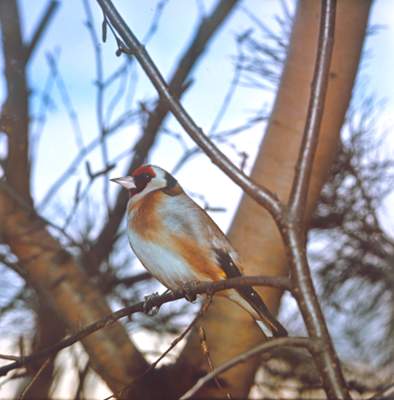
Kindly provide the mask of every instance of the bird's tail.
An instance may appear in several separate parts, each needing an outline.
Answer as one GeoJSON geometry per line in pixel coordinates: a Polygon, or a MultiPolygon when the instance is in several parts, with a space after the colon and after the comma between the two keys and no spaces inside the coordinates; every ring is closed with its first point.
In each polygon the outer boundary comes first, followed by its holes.
{"type": "Polygon", "coordinates": [[[266,336],[270,336],[279,337],[288,336],[288,332],[286,330],[272,314],[267,307],[258,293],[251,287],[243,287],[236,289],[232,289],[228,291],[227,296],[228,298],[239,305],[247,311],[257,322],[261,322],[263,326],[262,329],[266,336]]]}

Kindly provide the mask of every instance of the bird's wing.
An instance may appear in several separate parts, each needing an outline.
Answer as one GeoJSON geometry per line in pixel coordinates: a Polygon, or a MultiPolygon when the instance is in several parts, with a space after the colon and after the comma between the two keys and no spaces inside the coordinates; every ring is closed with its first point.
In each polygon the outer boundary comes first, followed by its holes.
{"type": "MultiPolygon", "coordinates": [[[[271,313],[258,293],[250,286],[243,286],[235,289],[236,291],[248,304],[254,310],[250,310],[248,306],[246,309],[255,317],[259,320],[261,320],[273,336],[286,336],[288,335],[286,330],[271,313]]],[[[239,277],[243,275],[231,257],[229,253],[220,249],[214,249],[218,263],[225,273],[227,278],[239,277]]],[[[234,300],[242,305],[241,302],[234,299],[234,300]]]]}

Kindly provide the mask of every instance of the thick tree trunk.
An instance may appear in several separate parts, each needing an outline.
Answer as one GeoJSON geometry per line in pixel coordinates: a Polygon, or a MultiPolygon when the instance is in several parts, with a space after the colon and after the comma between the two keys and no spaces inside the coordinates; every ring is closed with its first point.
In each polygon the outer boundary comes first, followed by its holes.
{"type": "MultiPolygon", "coordinates": [[[[312,0],[300,0],[297,9],[286,63],[270,121],[251,174],[254,179],[276,193],[282,201],[286,202],[288,198],[305,123],[316,51],[320,12],[320,2],[312,0]]],[[[309,219],[336,152],[340,131],[349,102],[359,62],[371,2],[366,0],[340,0],[338,3],[334,46],[329,83],[320,135],[319,145],[314,164],[305,218],[309,219]]],[[[228,236],[243,258],[246,273],[253,275],[287,275],[288,271],[285,251],[277,228],[269,214],[244,194],[228,236]]],[[[216,299],[203,321],[212,360],[215,367],[265,339],[260,331],[244,312],[226,300],[216,299]]],[[[201,350],[197,333],[193,331],[178,361],[178,367],[189,372],[175,390],[184,390],[201,371],[207,371],[208,367],[201,350]]],[[[260,361],[256,359],[224,373],[221,377],[227,391],[234,397],[246,397],[249,391],[260,361]]],[[[282,293],[277,290],[265,288],[260,291],[271,311],[277,312],[282,293]]],[[[213,384],[200,391],[199,396],[210,398],[223,397],[224,392],[213,384]]]]}
{"type": "MultiPolygon", "coordinates": [[[[48,232],[44,223],[35,215],[22,209],[6,192],[3,187],[0,193],[0,232],[3,242],[7,244],[25,268],[29,283],[45,298],[62,319],[69,330],[74,331],[109,314],[111,310],[97,288],[90,284],[86,276],[74,260],[48,232]]],[[[118,322],[88,337],[82,341],[89,355],[92,366],[114,392],[122,390],[129,382],[131,378],[139,375],[148,367],[144,358],[132,344],[125,330],[118,322]]]]}
{"type": "Polygon", "coordinates": [[[29,124],[28,91],[26,76],[26,49],[22,40],[22,36],[20,26],[19,12],[16,0],[4,0],[0,2],[0,24],[2,39],[2,43],[4,58],[4,71],[6,79],[7,89],[7,97],[0,113],[0,131],[7,133],[8,137],[8,152],[5,167],[5,171],[8,181],[19,195],[24,197],[27,201],[31,202],[30,191],[30,166],[28,153],[29,149],[29,141],[28,128],[29,124]]]}
{"type": "MultiPolygon", "coordinates": [[[[46,299],[38,298],[38,304],[36,312],[36,319],[35,336],[31,348],[32,353],[37,352],[45,348],[53,345],[59,341],[65,336],[66,332],[65,326],[61,320],[49,305],[46,299]]],[[[31,399],[49,399],[51,386],[55,376],[55,356],[48,360],[39,360],[28,367],[27,370],[28,375],[19,387],[18,397],[24,393],[24,398],[31,399]]]]}
{"type": "MultiPolygon", "coordinates": [[[[53,312],[57,314],[69,331],[75,331],[111,312],[104,297],[89,279],[77,262],[48,231],[44,222],[35,214],[29,190],[30,179],[29,146],[29,94],[27,88],[26,67],[27,47],[23,42],[17,0],[0,0],[0,15],[7,86],[7,99],[0,113],[0,129],[7,134],[8,151],[5,175],[7,184],[0,186],[0,236],[2,243],[8,245],[26,271],[27,282],[37,290],[42,297],[46,299],[53,312]]],[[[112,390],[118,394],[134,379],[141,376],[148,366],[144,358],[133,345],[127,333],[118,322],[82,340],[89,355],[92,366],[112,390]]],[[[237,4],[237,0],[221,0],[213,10],[212,14],[201,20],[195,36],[182,58],[171,82],[171,90],[180,97],[185,90],[184,83],[193,67],[204,53],[210,41],[237,4]]],[[[85,266],[95,273],[112,248],[127,202],[127,193],[123,191],[119,196],[111,218],[88,255],[84,254],[85,266]]],[[[137,166],[142,161],[153,144],[162,123],[168,112],[168,106],[161,101],[148,120],[147,133],[135,149],[132,167],[137,166]]],[[[121,396],[146,399],[162,397],[167,398],[164,386],[170,382],[158,381],[161,377],[155,373],[137,380],[138,384],[123,392],[121,396]]],[[[45,381],[45,388],[41,386],[40,396],[48,392],[49,382],[45,381]]],[[[50,376],[51,370],[49,366],[40,377],[50,376]]],[[[27,395],[33,396],[34,386],[27,395]]],[[[43,364],[38,361],[37,368],[43,364]]]]}

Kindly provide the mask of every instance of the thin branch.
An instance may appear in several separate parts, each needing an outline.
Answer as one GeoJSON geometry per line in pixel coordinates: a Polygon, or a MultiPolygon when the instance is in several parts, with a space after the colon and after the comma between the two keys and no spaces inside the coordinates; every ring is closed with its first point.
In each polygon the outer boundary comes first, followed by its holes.
{"type": "MultiPolygon", "coordinates": [[[[212,39],[235,6],[236,2],[232,0],[221,0],[209,16],[200,22],[193,39],[177,63],[176,71],[171,77],[169,85],[169,90],[174,98],[180,99],[190,86],[186,82],[193,68],[201,57],[212,39]]],[[[112,249],[115,238],[124,215],[128,198],[127,191],[119,190],[115,204],[110,214],[107,222],[99,234],[86,259],[93,259],[93,265],[99,266],[103,260],[105,260],[112,249]]],[[[148,157],[162,125],[170,109],[165,100],[160,97],[154,110],[150,113],[142,134],[139,140],[133,149],[134,155],[127,168],[126,174],[129,173],[137,167],[148,157]]]]}
{"type": "Polygon", "coordinates": [[[55,12],[58,8],[61,3],[57,0],[51,0],[46,9],[44,14],[39,22],[37,27],[34,32],[29,44],[26,46],[25,55],[25,63],[27,64],[30,60],[34,51],[35,51],[40,40],[44,32],[47,28],[55,12]]]}
{"type": "Polygon", "coordinates": [[[324,350],[321,356],[315,356],[328,398],[349,398],[344,379],[317,299],[305,254],[305,240],[301,230],[297,223],[300,218],[292,219],[293,215],[302,215],[301,208],[304,204],[309,184],[310,173],[317,142],[317,136],[323,102],[324,88],[327,82],[327,76],[330,59],[335,17],[335,0],[323,0],[321,19],[321,25],[318,46],[318,56],[316,60],[312,92],[312,99],[307,119],[304,142],[305,149],[301,147],[301,152],[298,176],[295,183],[290,209],[297,211],[289,214],[276,195],[252,181],[226,157],[219,150],[213,143],[202,131],[172,94],[158,69],[143,46],[139,42],[115,8],[110,0],[97,0],[113,30],[117,32],[123,42],[117,37],[118,51],[134,55],[149,78],[180,124],[209,157],[213,163],[217,165],[250,196],[269,211],[275,220],[280,230],[287,249],[289,259],[293,272],[297,299],[309,332],[312,337],[321,337],[324,342],[324,350]]]}
{"type": "MultiPolygon", "coordinates": [[[[211,372],[215,369],[211,358],[204,328],[200,325],[198,328],[198,332],[200,339],[200,344],[203,354],[207,360],[208,365],[211,372]]],[[[212,379],[214,379],[215,383],[219,390],[221,390],[225,395],[227,399],[231,399],[231,397],[230,393],[226,392],[223,386],[220,382],[218,378],[216,376],[212,379]]]]}
{"type": "Polygon", "coordinates": [[[83,394],[87,376],[90,371],[91,365],[90,360],[88,360],[82,370],[78,370],[78,376],[79,380],[78,381],[78,385],[74,399],[76,400],[80,400],[84,398],[83,394]]]}
{"type": "MultiPolygon", "coordinates": [[[[87,20],[86,25],[90,34],[95,56],[96,77],[95,81],[96,89],[96,116],[100,140],[101,155],[104,168],[107,168],[109,164],[108,148],[106,140],[106,133],[107,135],[106,126],[104,120],[104,73],[103,60],[100,42],[94,26],[92,12],[88,0],[83,0],[83,4],[85,11],[87,20]]],[[[109,180],[104,178],[103,185],[103,196],[108,214],[110,209],[109,202],[109,180]]]]}
{"type": "Polygon", "coordinates": [[[16,361],[21,357],[16,356],[1,354],[0,355],[0,359],[9,360],[16,361]]]}
{"type": "Polygon", "coordinates": [[[0,190],[4,190],[4,192],[12,198],[12,200],[16,202],[20,208],[29,213],[33,214],[38,220],[60,232],[63,236],[69,240],[70,244],[76,247],[80,247],[80,244],[69,234],[61,227],[42,216],[36,213],[36,212],[32,205],[16,192],[7,182],[0,180],[0,190]]]}
{"type": "Polygon", "coordinates": [[[113,394],[111,395],[103,400],[109,400],[113,398],[122,398],[124,393],[137,381],[141,379],[153,370],[154,370],[160,361],[180,342],[195,325],[200,318],[205,314],[212,300],[210,295],[207,300],[203,306],[202,306],[197,314],[187,327],[172,341],[170,345],[150,366],[139,376],[132,380],[132,382],[121,390],[118,394],[113,394]]]}
{"type": "MultiPolygon", "coordinates": [[[[21,357],[13,363],[0,367],[0,376],[7,374],[10,371],[27,365],[35,361],[55,354],[59,351],[79,341],[98,330],[111,325],[118,320],[122,318],[138,312],[146,312],[146,302],[140,302],[135,304],[121,309],[104,317],[80,330],[76,333],[62,340],[54,345],[28,356],[21,357]]],[[[219,291],[227,289],[253,285],[258,286],[272,286],[277,288],[286,289],[290,289],[290,284],[287,278],[282,277],[242,276],[244,277],[234,278],[216,282],[202,282],[194,286],[188,293],[189,296],[206,293],[210,295],[219,291]]],[[[166,293],[149,299],[149,305],[151,308],[160,306],[166,303],[180,299],[184,297],[184,292],[179,291],[171,293],[166,293]]]]}
{"type": "Polygon", "coordinates": [[[287,337],[285,338],[280,338],[272,339],[257,346],[252,349],[241,354],[224,363],[203,377],[199,379],[195,385],[180,397],[180,400],[188,399],[195,395],[206,383],[220,374],[232,368],[238,364],[246,361],[250,358],[268,351],[278,348],[282,348],[286,346],[306,348],[312,353],[319,351],[320,346],[319,342],[315,339],[299,337],[287,337]]]}
{"type": "Polygon", "coordinates": [[[298,221],[301,221],[305,212],[305,207],[310,178],[312,173],[312,168],[318,142],[321,121],[322,119],[329,76],[329,72],[334,40],[336,5],[336,0],[324,0],[322,4],[319,38],[314,74],[313,78],[305,128],[301,145],[301,149],[296,167],[292,190],[289,203],[289,211],[292,217],[298,221]]]}
{"type": "Polygon", "coordinates": [[[325,93],[327,84],[332,50],[335,26],[336,0],[324,0],[322,3],[320,21],[320,29],[318,41],[318,47],[306,124],[298,161],[296,165],[296,173],[290,198],[287,226],[287,230],[281,232],[285,243],[292,269],[292,278],[295,286],[294,293],[310,336],[320,338],[324,344],[324,351],[315,355],[315,360],[323,380],[323,384],[328,397],[341,399],[350,398],[337,356],[330,337],[323,314],[320,307],[314,287],[306,255],[304,227],[302,223],[313,162],[318,142],[319,129],[323,111],[325,93]]]}
{"type": "MultiPolygon", "coordinates": [[[[202,131],[171,92],[160,72],[144,48],[127,25],[119,13],[110,0],[97,0],[109,22],[113,27],[122,39],[126,47],[122,47],[120,50],[130,54],[134,55],[158,92],[162,100],[165,101],[177,120],[194,141],[201,147],[211,160],[215,164],[223,171],[250,196],[269,211],[278,224],[282,224],[283,210],[282,204],[274,193],[252,181],[223,154],[218,148],[202,131]]],[[[227,0],[225,4],[236,4],[236,0],[227,0]]]]}
{"type": "Polygon", "coordinates": [[[24,399],[29,390],[32,386],[37,380],[42,373],[51,361],[51,357],[47,358],[38,370],[34,375],[30,381],[26,386],[18,397],[18,400],[20,400],[24,399]]]}

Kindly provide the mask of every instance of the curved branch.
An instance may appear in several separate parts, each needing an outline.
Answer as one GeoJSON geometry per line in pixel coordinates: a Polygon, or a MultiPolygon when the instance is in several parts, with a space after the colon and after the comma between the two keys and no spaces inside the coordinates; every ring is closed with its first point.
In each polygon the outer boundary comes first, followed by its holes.
{"type": "MultiPolygon", "coordinates": [[[[68,347],[100,329],[110,326],[115,322],[120,319],[138,312],[146,312],[147,302],[140,302],[135,304],[121,309],[102,318],[80,330],[76,333],[66,338],[52,346],[42,350],[29,356],[19,358],[14,362],[0,368],[0,376],[7,374],[10,371],[27,365],[34,361],[50,356],[67,347],[68,347]]],[[[284,290],[290,290],[290,283],[288,279],[283,277],[243,276],[244,277],[234,278],[216,282],[202,282],[198,284],[187,293],[191,296],[205,293],[212,294],[226,289],[235,288],[252,285],[259,286],[272,286],[280,288],[284,290]]],[[[149,299],[149,308],[159,307],[164,304],[170,302],[183,298],[185,293],[181,291],[169,293],[155,296],[149,299]]]]}
{"type": "Polygon", "coordinates": [[[34,32],[30,41],[26,47],[25,52],[25,63],[28,63],[32,57],[33,54],[37,47],[55,12],[58,8],[61,3],[57,0],[51,0],[47,7],[36,28],[34,32]]]}
{"type": "Polygon", "coordinates": [[[318,340],[309,338],[297,337],[288,337],[284,338],[280,338],[272,339],[257,346],[235,357],[224,363],[203,377],[199,379],[195,385],[180,397],[180,400],[184,400],[192,398],[202,387],[212,379],[216,377],[220,374],[232,368],[238,364],[246,361],[250,358],[259,354],[278,348],[282,348],[287,346],[307,348],[312,353],[319,351],[320,343],[318,340]]]}
{"type": "MultiPolygon", "coordinates": [[[[185,84],[192,70],[198,62],[212,39],[228,17],[235,6],[236,1],[221,0],[209,16],[208,16],[201,21],[191,42],[177,64],[176,69],[170,80],[168,87],[173,97],[179,100],[189,87],[189,84],[185,84]]],[[[116,201],[114,206],[110,212],[107,222],[98,235],[94,244],[86,256],[86,260],[92,265],[98,267],[107,257],[113,246],[120,224],[123,219],[124,213],[128,199],[128,195],[126,191],[120,190],[117,195],[116,201]]],[[[143,133],[133,149],[134,154],[127,168],[128,174],[141,164],[148,156],[156,140],[161,127],[170,110],[167,103],[164,99],[160,98],[155,107],[150,113],[143,130],[143,133]]]]}
{"type": "Polygon", "coordinates": [[[322,3],[320,28],[317,55],[313,79],[311,89],[311,95],[309,103],[305,128],[301,145],[301,149],[297,163],[289,205],[290,214],[298,217],[298,221],[301,221],[304,213],[304,206],[306,199],[310,179],[312,172],[312,167],[318,142],[320,126],[322,118],[329,76],[329,72],[334,40],[336,5],[336,0],[324,0],[322,3]]]}
{"type": "Polygon", "coordinates": [[[8,182],[18,194],[22,196],[32,204],[30,189],[29,134],[28,136],[29,124],[29,105],[28,100],[29,96],[25,60],[25,48],[22,37],[21,26],[18,5],[16,0],[10,1],[0,1],[0,28],[2,39],[2,49],[4,61],[4,73],[6,84],[7,95],[0,114],[0,131],[6,132],[8,136],[8,153],[5,162],[5,174],[8,182]]]}
{"type": "Polygon", "coordinates": [[[172,94],[168,86],[157,67],[144,48],[127,25],[110,0],[97,0],[102,9],[104,14],[109,22],[120,36],[126,47],[122,47],[120,50],[130,54],[134,55],[158,92],[162,100],[166,101],[171,111],[180,124],[194,141],[199,145],[212,161],[215,164],[231,179],[255,200],[269,211],[278,224],[283,224],[283,207],[276,195],[266,188],[264,188],[252,181],[221,152],[218,148],[203,132],[183,107],[172,94]]]}
{"type": "Polygon", "coordinates": [[[350,398],[337,356],[315,291],[306,255],[305,240],[305,228],[302,222],[305,212],[305,207],[310,178],[312,171],[312,166],[318,142],[319,132],[328,81],[330,64],[334,38],[336,7],[336,0],[324,0],[321,7],[320,26],[317,54],[305,129],[296,167],[296,172],[290,197],[287,222],[287,229],[281,232],[285,243],[292,269],[292,278],[294,282],[296,298],[310,336],[320,338],[324,344],[324,351],[314,356],[322,377],[325,390],[329,398],[348,399],[350,398]]]}

